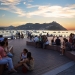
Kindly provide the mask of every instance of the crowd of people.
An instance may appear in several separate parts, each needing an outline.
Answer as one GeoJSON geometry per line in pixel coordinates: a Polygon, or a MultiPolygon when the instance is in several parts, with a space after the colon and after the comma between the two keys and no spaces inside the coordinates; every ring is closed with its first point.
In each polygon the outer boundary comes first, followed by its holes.
{"type": "Polygon", "coordinates": [[[62,55],[63,55],[65,51],[75,51],[75,36],[72,32],[69,37],[69,39],[63,38],[63,44],[62,51],[62,55]]]}
{"type": "Polygon", "coordinates": [[[23,49],[23,51],[22,51],[20,56],[20,60],[14,67],[13,64],[13,60],[12,62],[13,56],[13,54],[9,51],[8,46],[9,46],[8,43],[8,39],[7,38],[1,39],[0,40],[0,65],[5,64],[6,66],[7,69],[8,67],[8,73],[18,72],[17,71],[18,67],[22,66],[23,64],[24,66],[27,70],[33,70],[34,68],[34,60],[31,54],[32,53],[27,50],[28,49],[23,49]]]}
{"type": "Polygon", "coordinates": [[[68,39],[67,38],[64,38],[62,37],[63,38],[63,41],[61,41],[60,37],[58,37],[56,38],[56,36],[53,36],[53,38],[48,40],[48,36],[47,35],[40,35],[40,36],[37,36],[37,35],[32,37],[32,38],[28,36],[30,39],[31,42],[35,42],[36,48],[38,44],[40,45],[41,48],[46,48],[47,45],[56,45],[56,46],[59,46],[62,47],[60,51],[62,52],[62,56],[64,54],[65,51],[74,51],[75,50],[75,34],[72,33],[70,34],[68,39]],[[55,38],[56,38],[56,39],[55,38]]]}
{"type": "Polygon", "coordinates": [[[24,36],[22,32],[20,32],[22,33],[18,32],[16,34],[16,38],[20,38],[18,39],[22,38],[23,40],[24,36]]]}
{"type": "MultiPolygon", "coordinates": [[[[14,67],[13,64],[13,60],[12,62],[13,54],[9,51],[8,46],[9,46],[8,43],[8,39],[6,38],[1,38],[0,41],[0,66],[2,64],[6,64],[8,69],[9,73],[13,72],[17,72],[17,70],[20,66],[24,65],[25,66],[27,70],[33,70],[34,68],[34,58],[32,56],[31,51],[30,53],[27,49],[23,49],[23,51],[22,51],[20,56],[20,60],[14,67]]],[[[65,51],[70,51],[74,50],[75,52],[75,36],[72,32],[69,37],[69,39],[65,38],[63,38],[63,43],[61,43],[61,40],[58,36],[55,40],[55,36],[53,36],[53,37],[50,41],[51,41],[51,45],[53,45],[60,46],[60,48],[62,44],[62,46],[61,50],[62,54],[63,55],[65,51]]],[[[47,36],[46,35],[42,35],[38,36],[36,34],[36,36],[31,38],[29,34],[28,35],[28,39],[29,37],[31,41],[35,42],[36,48],[39,43],[40,47],[44,49],[45,47],[46,49],[46,45],[50,45],[50,42],[49,41],[47,36]]]]}
{"type": "Polygon", "coordinates": [[[38,45],[39,44],[41,48],[46,48],[46,46],[51,45],[49,44],[54,45],[61,46],[61,41],[59,37],[56,38],[58,39],[54,39],[55,37],[54,35],[52,39],[51,38],[49,42],[48,37],[47,35],[42,35],[38,36],[36,35],[30,39],[31,42],[35,42],[36,48],[38,45]],[[51,42],[50,43],[50,41],[51,41],[51,42]]]}

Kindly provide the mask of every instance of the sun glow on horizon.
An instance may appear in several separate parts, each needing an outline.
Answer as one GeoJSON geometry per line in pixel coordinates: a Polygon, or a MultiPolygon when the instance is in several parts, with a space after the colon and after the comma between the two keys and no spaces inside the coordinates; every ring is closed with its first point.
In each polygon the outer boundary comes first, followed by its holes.
{"type": "Polygon", "coordinates": [[[55,21],[59,23],[61,25],[67,29],[75,29],[75,20],[74,22],[75,18],[75,0],[67,0],[69,1],[65,0],[61,1],[62,0],[53,1],[55,0],[43,0],[45,1],[41,0],[40,1],[34,0],[0,0],[0,26],[6,26],[4,27],[9,26],[11,25],[16,27],[17,26],[28,23],[49,23],[53,21],[55,21]]]}

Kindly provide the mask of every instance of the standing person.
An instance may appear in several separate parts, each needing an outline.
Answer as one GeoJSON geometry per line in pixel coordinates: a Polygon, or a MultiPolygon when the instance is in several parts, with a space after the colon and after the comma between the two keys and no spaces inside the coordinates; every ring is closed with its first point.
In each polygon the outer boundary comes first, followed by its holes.
{"type": "Polygon", "coordinates": [[[64,38],[63,39],[63,44],[61,50],[62,53],[59,55],[64,55],[65,51],[65,47],[66,41],[68,39],[64,38]]]}
{"type": "Polygon", "coordinates": [[[9,73],[10,72],[17,72],[14,68],[13,63],[11,58],[7,57],[7,55],[5,51],[4,52],[5,42],[1,42],[0,51],[0,55],[1,59],[0,60],[0,64],[7,64],[8,66],[9,73]]]}
{"type": "Polygon", "coordinates": [[[66,51],[72,51],[72,45],[69,41],[68,43],[68,39],[64,39],[64,45],[62,49],[62,56],[65,52],[66,51]]]}
{"type": "Polygon", "coordinates": [[[23,40],[24,36],[23,33],[21,31],[21,37],[23,40]]]}
{"type": "Polygon", "coordinates": [[[18,32],[18,36],[20,40],[20,32],[18,32]]]}
{"type": "Polygon", "coordinates": [[[54,35],[51,41],[51,45],[55,45],[55,39],[54,41],[55,36],[54,35]]]}

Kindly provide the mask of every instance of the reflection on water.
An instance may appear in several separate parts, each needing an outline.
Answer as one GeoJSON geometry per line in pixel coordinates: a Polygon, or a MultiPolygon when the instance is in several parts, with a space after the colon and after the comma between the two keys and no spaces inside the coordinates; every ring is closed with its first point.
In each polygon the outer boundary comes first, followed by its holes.
{"type": "Polygon", "coordinates": [[[75,35],[75,31],[55,31],[43,30],[0,30],[0,35],[3,35],[4,37],[7,36],[13,36],[11,35],[15,36],[17,32],[21,32],[20,33],[22,32],[25,37],[27,32],[28,31],[32,33],[32,35],[37,35],[42,34],[43,35],[47,35],[47,33],[50,35],[57,36],[61,36],[59,37],[63,36],[61,37],[67,37],[71,34],[69,33],[74,33],[75,35]]]}

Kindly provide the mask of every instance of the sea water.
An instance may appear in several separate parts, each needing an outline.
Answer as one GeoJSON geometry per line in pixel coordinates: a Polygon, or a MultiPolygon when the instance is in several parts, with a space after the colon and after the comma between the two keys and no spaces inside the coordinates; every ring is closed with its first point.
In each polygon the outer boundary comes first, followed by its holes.
{"type": "Polygon", "coordinates": [[[17,32],[21,32],[20,33],[22,32],[25,37],[27,31],[28,31],[32,33],[32,35],[38,35],[42,34],[43,35],[47,35],[48,32],[49,35],[58,36],[67,37],[72,33],[74,33],[75,35],[75,31],[74,30],[72,31],[56,31],[44,30],[0,30],[0,35],[3,35],[5,37],[6,36],[10,36],[14,35],[15,36],[17,32]]]}

